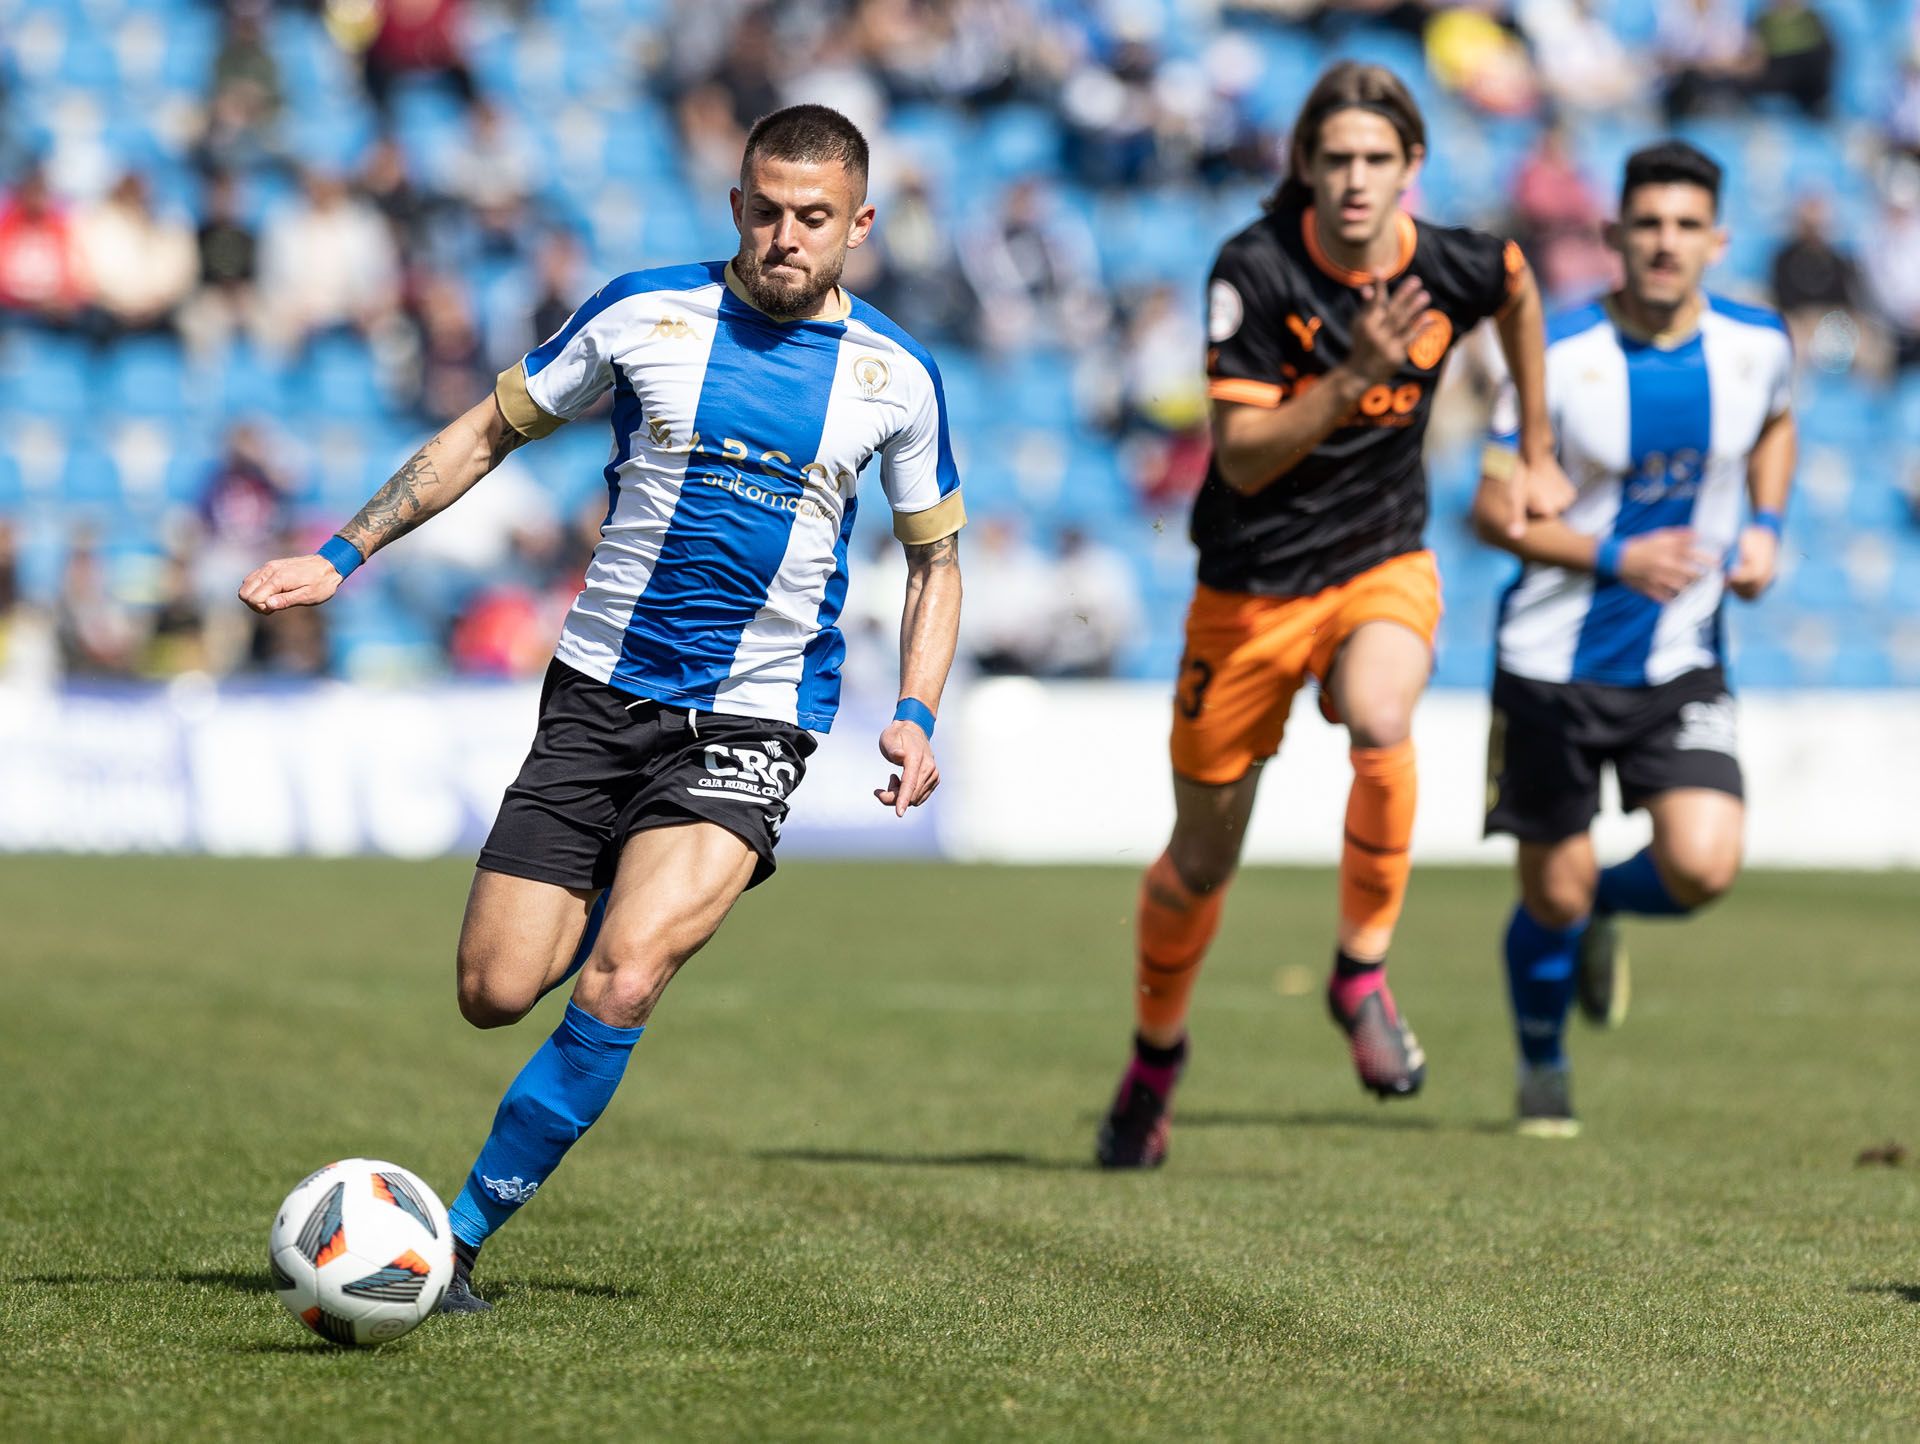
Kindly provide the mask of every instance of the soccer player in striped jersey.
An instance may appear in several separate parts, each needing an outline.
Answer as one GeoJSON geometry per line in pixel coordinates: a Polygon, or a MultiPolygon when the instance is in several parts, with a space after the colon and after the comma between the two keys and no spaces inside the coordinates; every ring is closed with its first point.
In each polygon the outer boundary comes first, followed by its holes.
{"type": "Polygon", "coordinates": [[[1726,247],[1717,216],[1721,168],[1693,146],[1671,140],[1635,153],[1626,163],[1619,217],[1608,237],[1623,259],[1624,284],[1617,293],[1551,323],[1546,388],[1562,461],[1579,494],[1560,517],[1530,520],[1515,536],[1504,476],[1513,463],[1511,397],[1502,400],[1475,517],[1484,538],[1525,563],[1500,606],[1490,745],[1488,831],[1517,837],[1520,899],[1506,930],[1505,955],[1520,1056],[1518,1128],[1537,1137],[1577,1132],[1561,1035],[1572,1002],[1596,1024],[1618,1024],[1628,1004],[1627,961],[1616,920],[1621,916],[1684,917],[1727,891],[1740,867],[1743,806],[1733,703],[1724,669],[1722,607],[1726,592],[1751,601],[1772,582],[1796,452],[1789,342],[1779,316],[1705,292],[1701,277],[1726,247]],[[1600,869],[1588,830],[1598,807],[1600,769],[1613,766],[1624,806],[1651,814],[1652,845],[1624,861],[1600,869]]]}
{"type": "Polygon", "coordinates": [[[1507,483],[1528,508],[1562,504],[1571,491],[1556,462],[1545,412],[1542,304],[1518,247],[1492,234],[1420,222],[1401,207],[1425,157],[1425,124],[1408,90],[1386,69],[1346,61],[1329,69],[1305,99],[1294,127],[1290,175],[1264,215],[1223,246],[1211,277],[1208,368],[1214,455],[1191,522],[1200,562],[1172,715],[1173,836],[1142,882],[1137,915],[1134,1044],[1095,1147],[1104,1168],[1156,1167],[1166,1156],[1170,1099],[1187,1058],[1187,1006],[1236,866],[1264,762],[1278,750],[1295,696],[1309,676],[1319,681],[1322,713],[1348,730],[1353,771],[1339,875],[1339,920],[1326,999],[1362,1085],[1384,1099],[1410,1097],[1423,1085],[1426,1059],[1386,985],[1386,957],[1408,885],[1417,782],[1410,717],[1428,678],[1441,598],[1437,566],[1422,541],[1428,506],[1422,447],[1434,389],[1454,341],[1490,317],[1520,388],[1526,433],[1507,483]]]}
{"type": "Polygon", "coordinates": [[[469,1287],[478,1249],[531,1196],[610,1101],[643,1028],[675,971],[710,939],[741,892],[767,878],[791,795],[836,711],[845,646],[835,624],[845,599],[858,478],[872,460],[908,558],[899,704],[878,745],[895,770],[875,795],[899,815],[924,802],[940,781],[930,736],[955,648],[961,593],[956,541],[964,516],[938,371],[930,355],[900,328],[838,285],[847,253],[871,233],[866,140],[837,112],[810,104],[772,113],[751,130],[732,202],[741,244],[732,260],[623,274],[586,301],[556,335],[500,376],[493,394],[431,440],[315,555],[268,562],[245,579],[240,596],[260,613],[325,602],[365,558],[455,501],[519,445],[544,436],[613,392],[607,514],[591,565],[545,680],[535,741],[481,852],[458,945],[458,1006],[476,1027],[511,1025],[577,970],[565,1019],[510,1085],[468,1180],[450,1210],[458,1262],[444,1308],[464,1313],[488,1308],[469,1287]]]}

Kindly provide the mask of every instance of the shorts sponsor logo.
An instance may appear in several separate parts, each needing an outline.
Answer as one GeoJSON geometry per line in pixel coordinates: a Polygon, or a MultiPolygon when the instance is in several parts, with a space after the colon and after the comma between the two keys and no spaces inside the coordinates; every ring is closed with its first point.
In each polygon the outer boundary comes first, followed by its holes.
{"type": "Polygon", "coordinates": [[[1685,703],[1680,710],[1680,724],[1673,743],[1676,750],[1698,750],[1716,752],[1731,756],[1735,754],[1737,738],[1736,714],[1732,697],[1724,695],[1711,701],[1685,703]]]}
{"type": "Polygon", "coordinates": [[[703,758],[706,775],[687,791],[692,795],[724,798],[769,807],[780,808],[800,775],[797,764],[781,757],[786,747],[776,739],[769,739],[759,746],[706,743],[703,758]]]}
{"type": "Polygon", "coordinates": [[[498,1179],[482,1176],[483,1187],[502,1203],[521,1204],[532,1198],[540,1185],[539,1181],[527,1182],[517,1175],[512,1178],[498,1179]]]}

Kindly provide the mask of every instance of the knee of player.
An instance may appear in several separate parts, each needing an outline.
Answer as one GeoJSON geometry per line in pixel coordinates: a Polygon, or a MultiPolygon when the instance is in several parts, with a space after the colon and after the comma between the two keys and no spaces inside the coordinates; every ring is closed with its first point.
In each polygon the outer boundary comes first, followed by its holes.
{"type": "Polygon", "coordinates": [[[1591,913],[1594,899],[1594,889],[1591,883],[1573,878],[1558,878],[1524,891],[1523,906],[1536,922],[1545,927],[1558,930],[1569,928],[1579,923],[1591,913]]]}
{"type": "Polygon", "coordinates": [[[1688,907],[1701,907],[1716,900],[1730,890],[1738,876],[1741,858],[1736,846],[1685,852],[1659,860],[1663,880],[1678,902],[1688,907]]]}
{"type": "Polygon", "coordinates": [[[1346,718],[1351,742],[1355,748],[1376,749],[1397,746],[1411,737],[1412,709],[1397,699],[1389,701],[1363,702],[1353,707],[1352,714],[1346,718]]]}
{"type": "Polygon", "coordinates": [[[477,1028],[487,1029],[508,1026],[523,1018],[538,999],[538,993],[502,984],[484,976],[471,976],[463,968],[458,987],[458,1003],[463,1018],[477,1028]]]}
{"type": "Polygon", "coordinates": [[[1195,893],[1208,894],[1226,885],[1236,871],[1240,845],[1239,837],[1209,835],[1195,837],[1175,837],[1169,847],[1169,859],[1182,882],[1195,893]]]}

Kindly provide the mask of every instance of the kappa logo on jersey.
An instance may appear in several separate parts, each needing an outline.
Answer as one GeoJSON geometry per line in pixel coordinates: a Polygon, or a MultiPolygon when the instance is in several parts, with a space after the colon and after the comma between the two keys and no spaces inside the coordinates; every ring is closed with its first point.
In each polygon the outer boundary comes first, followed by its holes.
{"type": "Polygon", "coordinates": [[[724,797],[770,807],[783,806],[787,794],[798,781],[799,769],[795,763],[782,758],[783,745],[774,739],[768,739],[760,747],[714,743],[705,744],[703,760],[707,775],[687,791],[692,795],[724,797]]]}
{"type": "Polygon", "coordinates": [[[513,1204],[521,1204],[532,1198],[540,1185],[539,1181],[527,1182],[517,1175],[507,1179],[482,1178],[483,1185],[487,1191],[502,1202],[513,1204]]]}
{"type": "Polygon", "coordinates": [[[1701,750],[1733,756],[1737,750],[1737,725],[1734,704],[1730,696],[1724,694],[1711,701],[1685,703],[1680,710],[1680,723],[1673,745],[1677,750],[1701,750]]]}
{"type": "Polygon", "coordinates": [[[661,317],[655,324],[648,335],[647,340],[690,340],[697,334],[689,323],[682,317],[669,315],[661,317]]]}
{"type": "Polygon", "coordinates": [[[1225,280],[1214,280],[1209,289],[1208,314],[1208,339],[1215,344],[1225,342],[1238,332],[1244,319],[1244,305],[1236,288],[1225,280]]]}
{"type": "Polygon", "coordinates": [[[1314,350],[1318,332],[1323,324],[1322,319],[1315,317],[1304,320],[1297,315],[1289,314],[1286,318],[1286,324],[1298,341],[1303,349],[1310,352],[1314,350]]]}

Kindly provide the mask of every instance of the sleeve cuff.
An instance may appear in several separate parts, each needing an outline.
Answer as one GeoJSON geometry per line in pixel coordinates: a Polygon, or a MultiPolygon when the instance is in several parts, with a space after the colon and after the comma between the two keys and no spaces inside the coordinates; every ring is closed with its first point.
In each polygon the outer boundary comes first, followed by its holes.
{"type": "Polygon", "coordinates": [[[502,415],[514,430],[530,440],[546,436],[565,424],[566,418],[553,416],[538,405],[529,394],[523,360],[499,374],[494,391],[502,415]]]}
{"type": "Polygon", "coordinates": [[[956,489],[925,510],[914,512],[894,511],[893,528],[896,538],[906,545],[926,545],[958,533],[967,522],[961,492],[956,489]]]}

